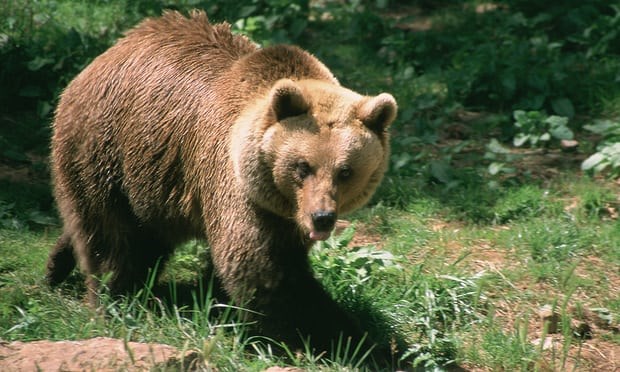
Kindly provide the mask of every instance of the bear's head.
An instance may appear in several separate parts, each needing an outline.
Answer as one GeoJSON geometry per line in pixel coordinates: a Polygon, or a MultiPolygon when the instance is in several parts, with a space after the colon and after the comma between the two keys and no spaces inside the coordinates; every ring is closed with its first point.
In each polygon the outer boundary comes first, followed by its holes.
{"type": "Polygon", "coordinates": [[[316,80],[303,80],[295,81],[283,79],[278,81],[258,103],[240,115],[232,132],[231,145],[231,155],[237,180],[249,201],[282,217],[294,219],[305,236],[312,240],[324,240],[329,237],[340,214],[349,212],[365,204],[372,195],[381,180],[386,169],[389,152],[389,137],[387,129],[396,116],[397,106],[393,97],[386,92],[374,97],[363,96],[335,84],[316,80]]]}

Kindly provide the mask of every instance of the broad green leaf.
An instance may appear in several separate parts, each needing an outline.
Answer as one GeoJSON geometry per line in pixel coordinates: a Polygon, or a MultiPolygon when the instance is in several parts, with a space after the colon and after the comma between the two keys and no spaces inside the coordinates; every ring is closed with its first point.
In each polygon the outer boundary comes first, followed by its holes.
{"type": "Polygon", "coordinates": [[[600,153],[597,152],[589,157],[585,160],[583,162],[581,166],[582,171],[583,170],[589,170],[596,166],[598,164],[602,162],[605,158],[605,156],[600,153]]]}
{"type": "Polygon", "coordinates": [[[605,160],[601,162],[594,167],[594,171],[596,172],[600,172],[604,170],[609,164],[609,162],[605,160]]]}
{"type": "Polygon", "coordinates": [[[556,126],[558,127],[554,127],[550,128],[550,133],[554,138],[562,140],[562,139],[569,140],[573,139],[574,135],[571,129],[565,126],[556,126]]]}
{"type": "Polygon", "coordinates": [[[568,118],[563,116],[552,115],[545,119],[546,123],[550,124],[551,127],[562,126],[566,126],[568,122],[568,118]]]}
{"type": "Polygon", "coordinates": [[[504,167],[504,163],[498,162],[494,162],[489,165],[488,170],[489,174],[494,175],[495,175],[502,171],[503,167],[504,167]]]}
{"type": "Polygon", "coordinates": [[[497,139],[494,138],[493,137],[487,145],[487,149],[493,153],[498,154],[506,154],[510,153],[510,150],[501,144],[497,139]]]}
{"type": "Polygon", "coordinates": [[[535,121],[539,121],[542,120],[544,115],[539,111],[535,110],[533,111],[528,111],[526,114],[529,120],[530,119],[535,121]]]}
{"type": "Polygon", "coordinates": [[[430,162],[430,172],[433,177],[442,183],[446,184],[452,180],[451,174],[451,169],[449,164],[445,161],[439,160],[435,160],[430,162]]]}
{"type": "Polygon", "coordinates": [[[616,121],[606,120],[597,120],[594,124],[584,125],[584,129],[597,134],[606,135],[620,135],[620,122],[616,121]]]}
{"type": "Polygon", "coordinates": [[[513,116],[516,122],[515,124],[517,127],[521,127],[522,123],[523,123],[527,120],[527,116],[525,111],[521,110],[516,110],[513,112],[513,116]]]}
{"type": "Polygon", "coordinates": [[[412,161],[413,157],[410,153],[406,152],[402,152],[394,156],[392,160],[393,160],[394,164],[393,166],[395,170],[396,170],[400,169],[408,164],[412,161]]]}
{"type": "Polygon", "coordinates": [[[0,33],[0,49],[6,48],[5,47],[8,43],[10,39],[9,37],[10,36],[5,33],[0,33]]]}
{"type": "Polygon", "coordinates": [[[551,101],[551,105],[555,113],[561,116],[572,118],[575,113],[574,107],[572,103],[569,99],[565,97],[561,97],[551,101]]]}
{"type": "Polygon", "coordinates": [[[614,144],[606,146],[603,150],[603,154],[607,156],[613,168],[614,167],[615,168],[620,166],[620,143],[614,143],[614,144]]]}
{"type": "Polygon", "coordinates": [[[519,147],[520,147],[527,142],[530,137],[529,135],[521,133],[519,133],[514,137],[513,142],[514,146],[519,147]]]}
{"type": "MultiPolygon", "coordinates": [[[[525,107],[532,110],[537,110],[542,108],[545,101],[546,95],[544,94],[540,94],[536,95],[528,95],[523,98],[517,103],[517,107],[525,107]]],[[[542,90],[547,89],[543,87],[542,90]]]]}
{"type": "Polygon", "coordinates": [[[494,161],[495,160],[498,158],[497,154],[494,153],[490,151],[486,151],[483,156],[483,159],[488,160],[494,161]]]}

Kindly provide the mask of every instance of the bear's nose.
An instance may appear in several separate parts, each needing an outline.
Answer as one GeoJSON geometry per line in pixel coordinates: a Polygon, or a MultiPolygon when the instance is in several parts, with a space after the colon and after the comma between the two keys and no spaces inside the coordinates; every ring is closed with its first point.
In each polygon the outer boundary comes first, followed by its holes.
{"type": "Polygon", "coordinates": [[[336,213],[329,211],[320,211],[311,214],[312,219],[314,227],[317,231],[329,231],[333,228],[336,221],[336,213]]]}

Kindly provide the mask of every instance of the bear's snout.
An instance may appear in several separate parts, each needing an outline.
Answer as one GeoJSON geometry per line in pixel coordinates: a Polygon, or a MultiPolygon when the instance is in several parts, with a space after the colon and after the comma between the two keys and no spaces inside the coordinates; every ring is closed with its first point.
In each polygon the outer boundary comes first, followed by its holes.
{"type": "Polygon", "coordinates": [[[319,231],[331,231],[335,225],[336,219],[336,213],[331,211],[320,211],[313,213],[311,215],[314,228],[319,231]]]}
{"type": "Polygon", "coordinates": [[[331,232],[334,228],[337,217],[336,213],[332,211],[318,211],[311,214],[313,229],[310,234],[310,238],[313,240],[325,240],[330,237],[331,232]]]}

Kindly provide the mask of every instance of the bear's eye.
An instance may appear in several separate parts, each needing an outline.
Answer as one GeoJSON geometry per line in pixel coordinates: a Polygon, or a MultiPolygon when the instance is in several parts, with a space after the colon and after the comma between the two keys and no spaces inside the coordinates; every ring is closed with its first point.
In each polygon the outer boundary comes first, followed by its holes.
{"type": "Polygon", "coordinates": [[[302,180],[308,177],[312,172],[312,170],[308,162],[304,161],[301,161],[296,164],[296,174],[298,178],[302,180]]]}
{"type": "Polygon", "coordinates": [[[338,173],[338,179],[341,181],[346,181],[352,177],[353,173],[353,171],[350,166],[345,166],[341,167],[338,173]]]}

